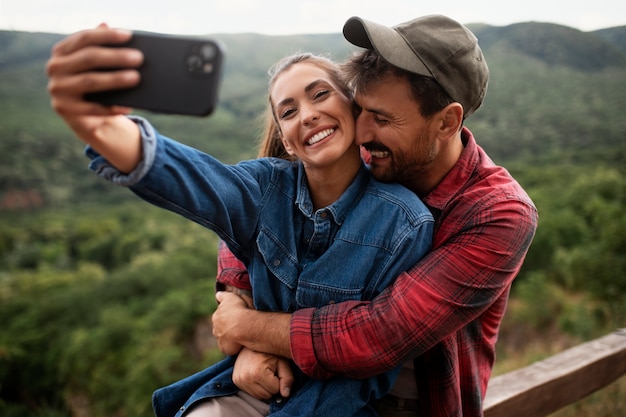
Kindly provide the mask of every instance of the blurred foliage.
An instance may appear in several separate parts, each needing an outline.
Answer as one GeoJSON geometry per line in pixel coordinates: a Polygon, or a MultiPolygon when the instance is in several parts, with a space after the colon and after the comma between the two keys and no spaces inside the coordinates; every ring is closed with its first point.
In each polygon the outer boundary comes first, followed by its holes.
{"type": "MultiPolygon", "coordinates": [[[[140,202],[127,191],[86,174],[82,147],[49,107],[43,66],[58,35],[0,31],[0,354],[0,414],[4,417],[31,416],[40,417],[152,415],[150,397],[153,390],[201,369],[222,356],[211,344],[208,318],[216,305],[213,297],[217,239],[214,234],[183,219],[140,202]]],[[[561,338],[581,342],[626,324],[626,279],[626,120],[620,112],[626,105],[626,27],[586,33],[556,25],[531,23],[504,27],[474,26],[492,71],[485,105],[467,124],[494,160],[508,168],[530,194],[540,211],[539,229],[522,271],[513,288],[511,305],[501,332],[499,363],[506,363],[510,348],[521,349],[533,341],[542,343],[561,338]]],[[[216,35],[228,48],[219,110],[209,119],[148,115],[159,131],[230,162],[255,156],[260,116],[266,100],[266,71],[280,57],[296,50],[326,52],[340,60],[352,50],[339,34],[271,37],[253,34],[216,35]]]]}
{"type": "MultiPolygon", "coordinates": [[[[524,272],[532,271],[536,286],[542,282],[552,286],[557,286],[571,293],[583,292],[598,302],[598,310],[588,317],[602,316],[600,322],[612,327],[619,327],[626,324],[626,260],[623,255],[626,251],[626,165],[578,166],[566,166],[555,163],[548,167],[525,170],[530,176],[519,173],[518,178],[528,179],[534,171],[538,181],[528,180],[527,190],[537,205],[540,215],[539,226],[524,267],[524,272]]],[[[537,291],[528,291],[528,301],[535,300],[535,307],[540,310],[557,301],[552,298],[554,291],[546,291],[543,306],[539,307],[537,291]]],[[[574,316],[564,328],[575,333],[580,329],[580,336],[591,336],[574,316]]],[[[555,311],[547,311],[545,320],[553,320],[555,311]]],[[[519,281],[521,286],[529,284],[519,281]]]]}
{"type": "Polygon", "coordinates": [[[70,415],[69,408],[81,398],[89,399],[90,416],[113,415],[121,411],[134,415],[152,415],[150,399],[153,390],[200,369],[221,356],[218,350],[199,353],[193,342],[198,322],[203,322],[215,307],[213,295],[216,264],[217,237],[203,228],[176,216],[139,203],[114,207],[82,207],[70,210],[53,212],[49,211],[3,216],[0,226],[0,313],[0,416],[34,415],[50,408],[64,411],[60,415],[70,415]]]}

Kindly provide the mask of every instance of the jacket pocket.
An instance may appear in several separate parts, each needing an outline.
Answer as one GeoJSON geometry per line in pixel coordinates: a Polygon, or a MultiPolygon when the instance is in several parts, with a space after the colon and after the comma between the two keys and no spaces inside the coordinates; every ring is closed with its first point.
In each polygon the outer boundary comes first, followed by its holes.
{"type": "Polygon", "coordinates": [[[257,237],[257,246],[259,251],[270,274],[274,276],[291,290],[295,289],[297,285],[299,273],[298,262],[295,250],[291,251],[287,247],[276,235],[266,228],[262,228],[257,237]]]}

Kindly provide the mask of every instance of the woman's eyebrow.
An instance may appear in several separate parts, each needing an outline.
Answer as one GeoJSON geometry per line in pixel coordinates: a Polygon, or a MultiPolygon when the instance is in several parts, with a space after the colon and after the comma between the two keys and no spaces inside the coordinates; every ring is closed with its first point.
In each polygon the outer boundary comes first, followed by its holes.
{"type": "MultiPolygon", "coordinates": [[[[313,81],[305,86],[304,91],[308,93],[318,85],[322,83],[326,83],[326,81],[322,79],[318,79],[313,81]]],[[[281,106],[286,105],[294,101],[294,99],[292,98],[286,98],[277,103],[276,106],[277,107],[281,106]]]]}
{"type": "Polygon", "coordinates": [[[326,81],[319,79],[318,79],[313,81],[306,86],[304,90],[306,92],[308,92],[313,89],[319,84],[326,81]]]}

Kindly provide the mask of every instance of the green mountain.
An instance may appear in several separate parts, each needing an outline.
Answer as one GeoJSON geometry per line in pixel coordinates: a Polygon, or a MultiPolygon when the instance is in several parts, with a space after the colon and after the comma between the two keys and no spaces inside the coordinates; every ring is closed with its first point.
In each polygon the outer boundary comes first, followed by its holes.
{"type": "MultiPolygon", "coordinates": [[[[618,162],[624,160],[626,123],[621,111],[626,104],[626,26],[587,32],[549,23],[526,22],[507,26],[470,25],[481,43],[492,73],[485,105],[468,121],[468,125],[484,148],[500,163],[570,158],[575,161],[597,158],[618,162]]],[[[55,205],[81,198],[91,198],[95,191],[116,199],[126,195],[106,186],[85,172],[86,159],[81,156],[82,146],[50,108],[46,89],[45,64],[52,46],[63,37],[57,34],[0,31],[0,183],[0,209],[33,205],[55,205]]],[[[339,33],[286,36],[267,36],[256,34],[213,34],[226,45],[226,61],[218,111],[207,120],[180,116],[148,115],[156,127],[167,135],[211,153],[224,161],[231,162],[255,156],[260,116],[265,106],[267,69],[280,57],[296,51],[310,51],[328,54],[338,60],[345,58],[355,49],[339,33]]]]}
{"type": "Polygon", "coordinates": [[[626,54],[624,53],[626,45],[626,26],[597,32],[583,32],[569,27],[547,23],[526,22],[503,27],[482,27],[475,31],[481,45],[488,53],[506,49],[545,63],[551,66],[560,66],[583,71],[596,71],[613,67],[626,67],[626,54]]]}

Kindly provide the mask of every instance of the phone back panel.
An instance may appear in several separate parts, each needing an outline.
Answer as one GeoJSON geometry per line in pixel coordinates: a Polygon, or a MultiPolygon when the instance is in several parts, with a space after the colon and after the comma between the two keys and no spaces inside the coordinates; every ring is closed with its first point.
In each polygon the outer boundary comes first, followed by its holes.
{"type": "Polygon", "coordinates": [[[89,94],[87,99],[110,105],[120,105],[162,113],[207,116],[212,113],[217,105],[223,58],[223,47],[214,40],[139,32],[135,32],[130,42],[117,46],[140,49],[144,55],[144,62],[139,69],[141,76],[141,83],[133,89],[118,90],[89,94]]]}

